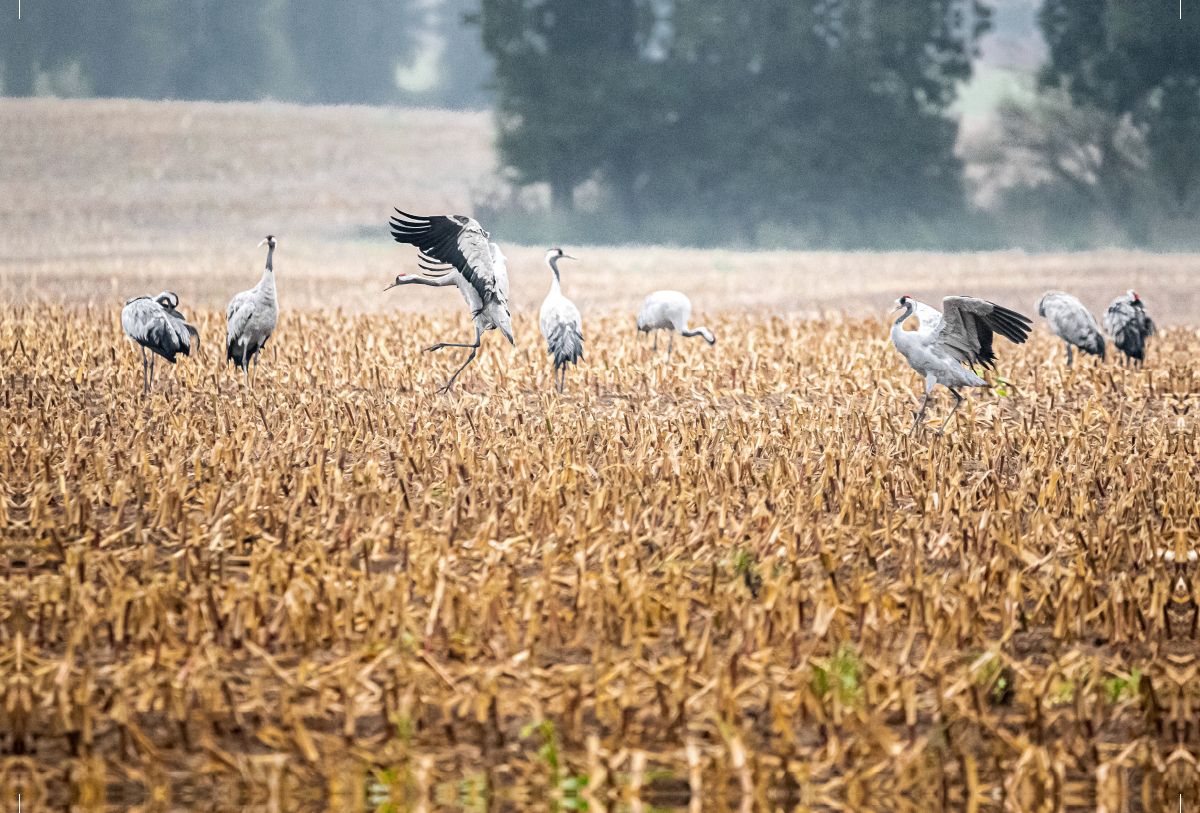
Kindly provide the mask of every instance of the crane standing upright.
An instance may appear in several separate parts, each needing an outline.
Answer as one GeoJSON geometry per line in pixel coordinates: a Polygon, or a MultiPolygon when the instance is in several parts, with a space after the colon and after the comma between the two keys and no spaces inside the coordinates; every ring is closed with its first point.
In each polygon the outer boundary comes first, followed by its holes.
{"type": "Polygon", "coordinates": [[[560,273],[557,264],[560,259],[575,259],[558,248],[547,250],[545,260],[553,274],[550,291],[542,304],[539,314],[539,328],[547,343],[548,351],[554,358],[554,371],[558,374],[557,391],[562,394],[565,381],[565,368],[567,363],[577,364],[578,359],[582,358],[582,325],[580,313],[576,306],[561,293],[560,273]]]}
{"type": "Polygon", "coordinates": [[[926,395],[910,432],[914,433],[923,418],[931,392],[938,383],[948,388],[956,399],[956,403],[942,424],[939,435],[943,434],[947,423],[964,399],[957,390],[963,387],[987,387],[987,381],[962,365],[976,363],[988,369],[994,369],[993,332],[998,333],[1018,345],[1026,340],[1032,323],[1027,317],[988,301],[969,297],[947,297],[943,299],[943,313],[906,295],[897,300],[896,304],[903,312],[889,331],[892,343],[913,369],[926,378],[926,395]],[[902,326],[905,320],[915,313],[920,325],[918,331],[905,331],[902,326]]]}
{"type": "Polygon", "coordinates": [[[254,359],[254,378],[256,379],[260,353],[276,327],[279,314],[273,265],[273,255],[277,242],[273,235],[268,235],[258,246],[267,245],[268,251],[264,272],[259,282],[254,288],[236,294],[227,306],[227,358],[243,371],[246,390],[253,386],[248,363],[254,359]]]}
{"type": "Polygon", "coordinates": [[[716,343],[712,333],[705,327],[688,329],[688,322],[691,312],[691,303],[687,296],[677,291],[664,290],[649,294],[644,301],[637,318],[637,328],[640,333],[654,331],[655,339],[653,351],[657,351],[657,331],[663,329],[670,331],[670,340],[668,350],[668,360],[673,349],[673,340],[676,330],[684,337],[700,336],[711,346],[716,343]]]}
{"type": "Polygon", "coordinates": [[[1073,347],[1077,347],[1084,353],[1099,356],[1102,361],[1106,356],[1106,343],[1097,323],[1090,311],[1076,297],[1061,291],[1047,291],[1036,305],[1037,314],[1046,319],[1053,333],[1065,342],[1067,355],[1067,366],[1071,366],[1073,359],[1073,347]]]}
{"type": "Polygon", "coordinates": [[[175,292],[165,291],[153,298],[145,296],[127,300],[122,311],[122,327],[129,338],[141,347],[143,366],[144,394],[148,394],[154,371],[154,355],[161,356],[174,365],[178,353],[190,356],[191,338],[195,336],[198,349],[200,341],[197,329],[186,321],[177,309],[179,300],[175,292]],[[147,348],[152,352],[147,366],[147,348]]]}
{"type": "Polygon", "coordinates": [[[471,348],[470,356],[439,391],[447,393],[458,376],[476,356],[484,332],[496,329],[513,345],[511,318],[508,303],[508,281],[506,259],[496,244],[488,242],[489,235],[474,218],[459,215],[425,217],[412,215],[396,209],[397,216],[391,217],[390,224],[395,241],[416,246],[419,250],[419,266],[431,276],[400,274],[384,291],[399,285],[420,284],[438,287],[457,285],[471,310],[475,329],[475,339],[473,344],[442,342],[426,348],[424,353],[450,347],[471,348]]]}
{"type": "Polygon", "coordinates": [[[1121,350],[1129,361],[1144,363],[1145,353],[1145,340],[1156,334],[1156,327],[1152,319],[1146,314],[1143,301],[1133,289],[1129,289],[1126,294],[1113,300],[1104,315],[1104,326],[1117,348],[1121,350]]]}

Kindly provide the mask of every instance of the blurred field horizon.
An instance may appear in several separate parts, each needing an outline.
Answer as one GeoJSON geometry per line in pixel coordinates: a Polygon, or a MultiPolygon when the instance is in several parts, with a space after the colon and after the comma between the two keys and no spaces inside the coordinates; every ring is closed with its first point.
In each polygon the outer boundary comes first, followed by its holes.
{"type": "MultiPolygon", "coordinates": [[[[259,278],[265,253],[255,246],[268,231],[280,239],[277,263],[282,305],[293,309],[340,308],[361,312],[392,310],[454,311],[462,305],[451,291],[381,291],[398,273],[416,272],[415,251],[392,242],[385,225],[394,205],[419,213],[474,213],[505,184],[492,143],[495,125],[489,113],[354,106],[0,98],[0,222],[0,289],[10,302],[106,303],[170,288],[180,295],[184,305],[220,307],[259,278]]],[[[586,314],[635,309],[649,291],[672,287],[689,293],[698,313],[741,310],[802,314],[877,315],[902,293],[935,303],[946,294],[967,294],[990,298],[1032,315],[1034,301],[1048,288],[1072,291],[1097,313],[1128,288],[1138,289],[1161,324],[1196,324],[1195,255],[1117,251],[1041,254],[1018,250],[979,253],[783,251],[571,246],[581,261],[564,266],[564,287],[586,314]]],[[[514,311],[536,311],[549,283],[540,246],[513,245],[499,229],[491,234],[509,256],[514,311]]]]}

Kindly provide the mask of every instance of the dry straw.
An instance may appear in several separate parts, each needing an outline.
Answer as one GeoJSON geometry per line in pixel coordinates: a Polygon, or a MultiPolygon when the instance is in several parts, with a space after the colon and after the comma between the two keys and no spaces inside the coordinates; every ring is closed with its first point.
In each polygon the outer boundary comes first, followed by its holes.
{"type": "Polygon", "coordinates": [[[733,316],[710,323],[720,342],[652,356],[626,316],[589,320],[586,359],[559,398],[532,320],[518,318],[516,348],[490,341],[453,396],[432,395],[459,357],[418,353],[423,345],[467,329],[461,318],[285,312],[249,397],[220,361],[221,314],[196,313],[204,350],[160,376],[148,402],[140,397],[140,359],[122,335],[116,308],[63,309],[0,309],[3,361],[0,635],[0,792],[22,790],[28,804],[141,804],[146,811],[256,804],[268,809],[468,808],[633,810],[655,803],[698,809],[1097,810],[1176,809],[1176,793],[1194,794],[1198,723],[1196,430],[1191,414],[1196,334],[1174,329],[1160,337],[1145,370],[1081,363],[1069,371],[1047,335],[1001,351],[1004,396],[975,396],[943,439],[906,437],[920,382],[887,343],[884,323],[733,316]]]}

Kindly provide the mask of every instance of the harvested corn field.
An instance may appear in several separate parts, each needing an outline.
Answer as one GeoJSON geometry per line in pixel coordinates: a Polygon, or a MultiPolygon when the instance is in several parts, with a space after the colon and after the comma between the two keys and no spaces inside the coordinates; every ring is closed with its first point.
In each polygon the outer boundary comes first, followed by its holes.
{"type": "MultiPolygon", "coordinates": [[[[540,809],[641,810],[643,805],[700,809],[972,810],[1196,810],[1200,699],[1197,671],[1197,539],[1196,332],[1174,327],[1156,339],[1145,369],[1062,361],[1061,345],[1042,330],[1021,347],[1001,343],[996,394],[971,397],[939,440],[932,429],[906,436],[923,384],[888,344],[886,323],[737,315],[707,320],[717,346],[678,341],[671,361],[637,338],[627,315],[587,319],[586,358],[557,397],[534,320],[518,315],[514,349],[492,335],[451,396],[433,396],[463,356],[419,349],[467,330],[465,318],[285,311],[250,395],[223,362],[223,314],[184,306],[204,340],[200,353],[159,374],[148,401],[141,397],[141,366],[113,308],[0,309],[3,366],[0,636],[0,790],[32,809],[73,804],[76,809],[209,810],[540,809]]],[[[943,392],[929,414],[944,415],[951,401],[943,392]]]]}

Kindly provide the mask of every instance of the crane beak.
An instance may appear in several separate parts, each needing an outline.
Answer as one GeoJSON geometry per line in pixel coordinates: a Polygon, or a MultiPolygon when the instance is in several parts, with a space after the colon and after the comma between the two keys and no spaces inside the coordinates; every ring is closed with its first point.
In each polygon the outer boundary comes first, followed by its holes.
{"type": "Polygon", "coordinates": [[[385,292],[395,287],[402,284],[401,280],[404,275],[399,275],[394,281],[384,289],[384,293],[385,292]]]}
{"type": "Polygon", "coordinates": [[[561,255],[563,259],[564,258],[576,260],[578,259],[576,258],[571,255],[565,254],[565,253],[561,255]]]}
{"type": "Polygon", "coordinates": [[[267,240],[265,239],[263,239],[258,245],[258,247],[260,247],[267,244],[267,240]]]}

